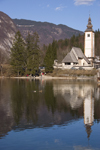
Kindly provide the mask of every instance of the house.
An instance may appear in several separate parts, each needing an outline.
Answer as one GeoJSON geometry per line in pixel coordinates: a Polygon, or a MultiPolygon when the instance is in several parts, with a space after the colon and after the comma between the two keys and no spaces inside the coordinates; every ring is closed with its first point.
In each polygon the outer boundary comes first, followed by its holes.
{"type": "Polygon", "coordinates": [[[73,47],[71,50],[65,57],[62,61],[62,68],[64,68],[69,69],[73,67],[73,66],[78,68],[79,67],[84,67],[91,66],[91,64],[89,60],[87,58],[83,53],[81,49],[76,47],[73,47]]]}
{"type": "Polygon", "coordinates": [[[73,67],[77,69],[79,69],[79,67],[83,67],[81,68],[88,70],[93,69],[93,68],[90,61],[88,59],[83,53],[81,49],[76,47],[72,47],[71,51],[66,55],[62,61],[63,62],[59,64],[59,62],[58,64],[56,59],[54,62],[54,67],[53,65],[54,68],[65,69],[71,69],[73,67]]]}

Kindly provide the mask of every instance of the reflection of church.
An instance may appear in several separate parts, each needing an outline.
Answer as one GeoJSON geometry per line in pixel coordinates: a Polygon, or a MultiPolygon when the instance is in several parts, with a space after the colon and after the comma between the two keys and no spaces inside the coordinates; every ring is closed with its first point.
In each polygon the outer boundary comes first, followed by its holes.
{"type": "Polygon", "coordinates": [[[94,118],[94,99],[92,94],[92,90],[91,93],[88,97],[87,96],[84,100],[84,122],[86,129],[88,140],[92,131],[91,128],[92,124],[93,126],[94,118]]]}
{"type": "Polygon", "coordinates": [[[70,83],[65,84],[65,83],[60,84],[60,86],[55,83],[53,86],[54,94],[55,96],[59,94],[61,94],[63,98],[64,98],[66,103],[70,105],[72,109],[76,109],[80,107],[83,103],[83,102],[86,97],[90,97],[88,96],[92,93],[90,92],[93,91],[93,86],[90,84],[85,84],[85,82],[83,86],[83,84],[76,84],[78,83],[74,84],[70,83]]]}
{"type": "Polygon", "coordinates": [[[61,84],[60,85],[60,86],[56,84],[55,83],[53,87],[54,93],[55,96],[59,94],[63,95],[62,96],[65,100],[65,102],[71,106],[71,109],[76,109],[82,106],[83,104],[84,108],[84,122],[87,134],[88,140],[92,131],[91,128],[92,124],[93,126],[94,118],[94,100],[93,95],[95,91],[93,86],[90,84],[74,84],[66,83],[68,84],[63,83],[61,84]]]}

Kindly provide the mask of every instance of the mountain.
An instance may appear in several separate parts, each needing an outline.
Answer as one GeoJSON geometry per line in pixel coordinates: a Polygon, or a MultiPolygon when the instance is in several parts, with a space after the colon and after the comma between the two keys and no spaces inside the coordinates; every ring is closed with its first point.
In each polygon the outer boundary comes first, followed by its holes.
{"type": "Polygon", "coordinates": [[[6,14],[0,11],[0,63],[2,62],[6,62],[10,55],[10,50],[12,46],[13,41],[15,36],[15,33],[19,30],[25,39],[29,31],[32,35],[32,33],[37,32],[39,36],[40,44],[41,47],[43,44],[47,45],[53,41],[53,39],[57,40],[61,39],[70,38],[74,35],[76,36],[80,34],[81,34],[82,36],[83,32],[73,29],[67,26],[61,24],[57,25],[51,23],[45,22],[38,22],[29,20],[19,19],[12,19],[6,14]]]}
{"type": "Polygon", "coordinates": [[[68,38],[68,39],[72,37],[74,35],[76,36],[80,34],[81,36],[83,33],[84,32],[77,30],[73,29],[65,25],[60,24],[58,25],[52,24],[54,23],[42,22],[38,22],[29,20],[19,19],[13,19],[13,21],[16,25],[18,30],[20,31],[24,38],[27,36],[28,32],[32,34],[32,33],[37,32],[39,36],[40,44],[41,45],[45,44],[46,45],[47,45],[53,41],[53,39],[57,40],[62,39],[68,38]]]}
{"type": "Polygon", "coordinates": [[[14,37],[17,30],[16,26],[13,22],[13,21],[9,16],[4,13],[0,11],[0,60],[1,62],[6,60],[9,56],[10,52],[10,48],[11,48],[14,37]]]}

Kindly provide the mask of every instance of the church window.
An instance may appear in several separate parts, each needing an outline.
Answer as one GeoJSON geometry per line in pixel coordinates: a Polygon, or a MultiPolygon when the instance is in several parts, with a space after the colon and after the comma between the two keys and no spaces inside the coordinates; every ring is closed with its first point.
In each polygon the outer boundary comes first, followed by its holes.
{"type": "Polygon", "coordinates": [[[90,37],[90,34],[87,34],[87,37],[90,37]]]}

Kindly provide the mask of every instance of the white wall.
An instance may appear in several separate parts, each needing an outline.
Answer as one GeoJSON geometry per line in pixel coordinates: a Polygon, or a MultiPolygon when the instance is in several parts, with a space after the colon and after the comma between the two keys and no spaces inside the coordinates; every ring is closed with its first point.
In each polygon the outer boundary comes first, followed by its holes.
{"type": "Polygon", "coordinates": [[[92,125],[92,124],[94,120],[94,99],[90,96],[92,95],[88,96],[89,97],[85,98],[84,103],[84,124],[87,124],[92,125]]]}
{"type": "Polygon", "coordinates": [[[85,32],[85,50],[84,50],[86,58],[87,57],[94,57],[95,55],[95,34],[92,32],[85,32]],[[90,34],[90,37],[88,37],[88,34],[90,34]]]}

